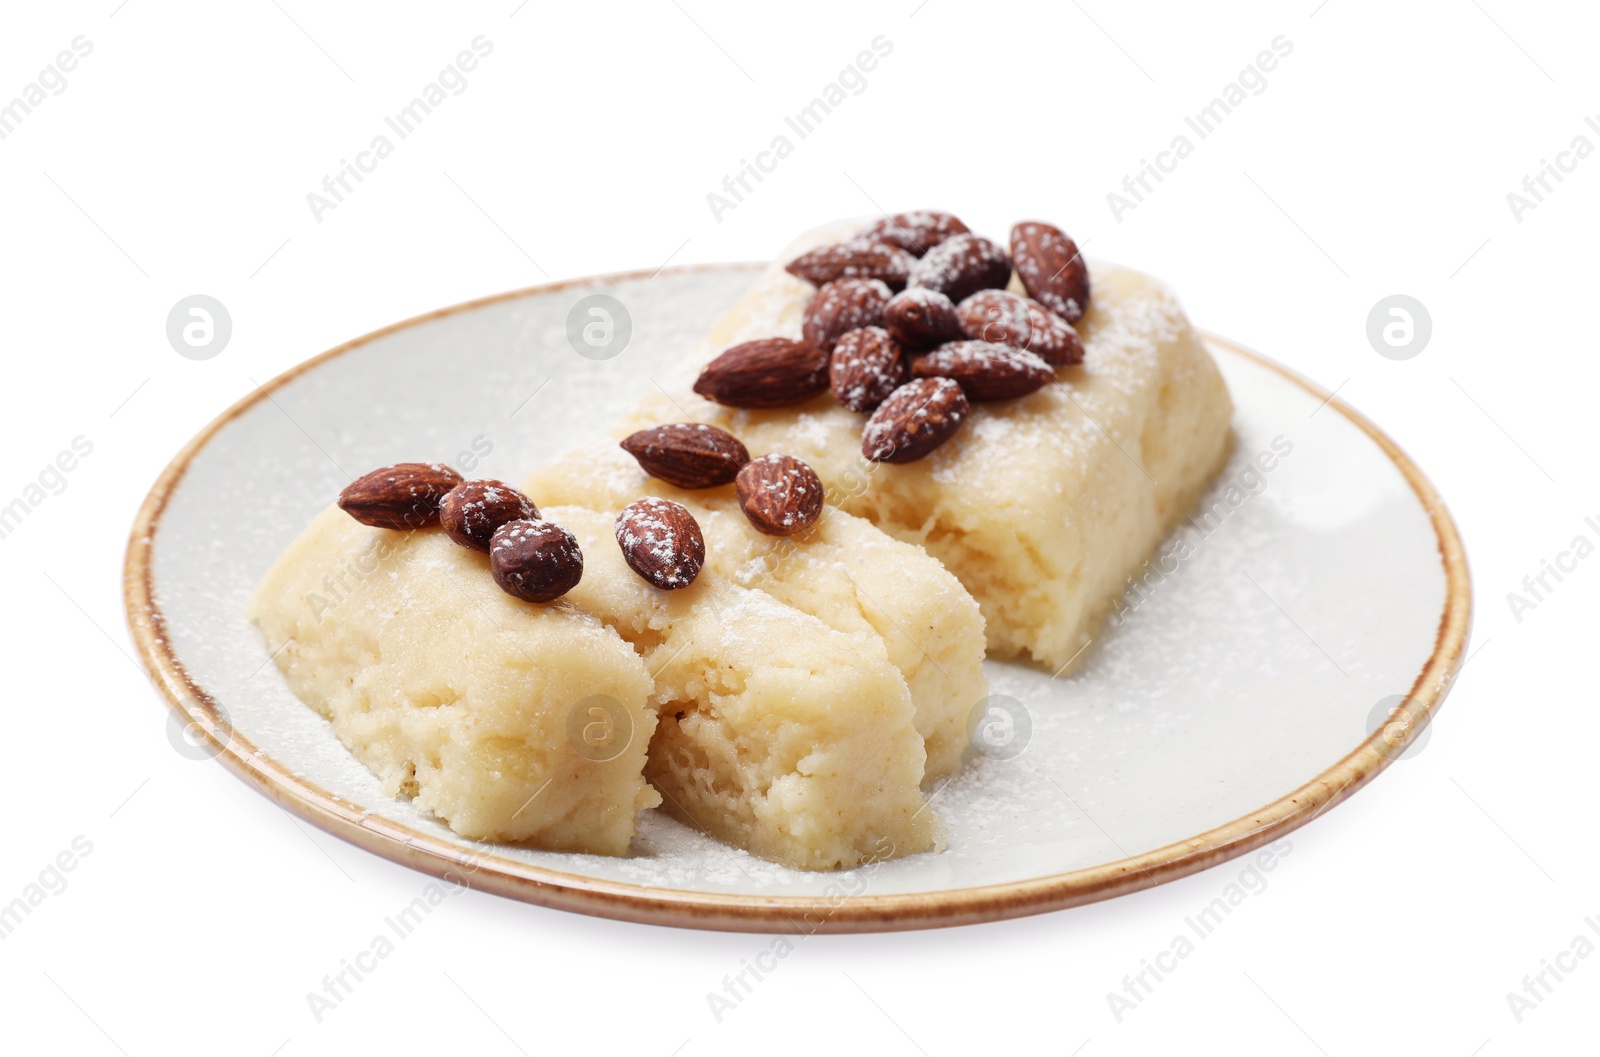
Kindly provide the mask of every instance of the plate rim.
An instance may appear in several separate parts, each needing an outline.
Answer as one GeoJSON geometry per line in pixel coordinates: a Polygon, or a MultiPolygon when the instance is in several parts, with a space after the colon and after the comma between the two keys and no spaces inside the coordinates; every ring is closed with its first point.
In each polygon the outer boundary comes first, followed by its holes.
{"type": "MultiPolygon", "coordinates": [[[[373,815],[290,770],[233,730],[210,692],[191,676],[165,636],[166,621],[155,596],[153,549],[168,502],[196,456],[231,422],[293,380],[325,363],[386,335],[487,305],[565,289],[650,278],[664,271],[680,274],[739,271],[756,274],[766,261],[685,265],[578,277],[530,286],[439,308],[369,332],[292,366],[232,404],[185,444],[158,476],[134,517],[123,569],[124,605],[131,638],[143,667],[177,717],[194,728],[228,769],[278,805],[351,844],[423,873],[536,905],[640,923],[739,932],[857,933],[947,927],[1008,919],[1084,905],[1176,880],[1260,848],[1308,822],[1362,788],[1400,754],[1382,726],[1321,774],[1262,808],[1180,841],[1137,855],[1040,878],[926,892],[831,897],[743,895],[666,888],[587,877],[458,847],[437,835],[373,815]]],[[[1207,347],[1223,349],[1272,370],[1317,397],[1362,430],[1400,471],[1431,520],[1445,577],[1446,595],[1434,646],[1406,697],[1406,743],[1415,738],[1438,711],[1462,667],[1470,634],[1473,601],[1470,574],[1461,535],[1441,495],[1408,455],[1372,421],[1302,374],[1230,340],[1200,330],[1207,347]]]]}

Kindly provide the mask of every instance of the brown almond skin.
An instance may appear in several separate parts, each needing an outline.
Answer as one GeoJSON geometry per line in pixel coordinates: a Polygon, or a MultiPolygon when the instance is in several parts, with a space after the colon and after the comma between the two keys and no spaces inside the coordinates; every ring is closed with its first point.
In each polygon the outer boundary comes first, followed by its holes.
{"type": "Polygon", "coordinates": [[[802,319],[802,338],[824,351],[831,351],[838,338],[845,333],[863,327],[881,326],[884,321],[884,310],[891,297],[890,289],[882,281],[874,279],[840,279],[822,286],[807,304],[802,319]]]}
{"type": "Polygon", "coordinates": [[[884,310],[884,326],[894,339],[910,350],[928,349],[964,336],[956,305],[944,294],[935,290],[917,287],[905,290],[891,298],[884,310]]]}
{"type": "Polygon", "coordinates": [[[1030,338],[1027,348],[1052,366],[1074,365],[1083,363],[1086,350],[1075,327],[1061,316],[1033,299],[1026,299],[1030,328],[1030,338]]]}
{"type": "Polygon", "coordinates": [[[1032,329],[1026,299],[1004,290],[986,289],[969,296],[957,306],[957,312],[964,338],[1010,345],[1019,348],[1028,348],[1032,329]]]}
{"type": "Polygon", "coordinates": [[[878,220],[862,231],[859,237],[892,244],[920,258],[932,247],[956,235],[968,233],[969,227],[953,214],[935,210],[916,210],[895,214],[878,220]]]}
{"type": "Polygon", "coordinates": [[[577,540],[561,526],[538,518],[512,520],[499,527],[492,537],[489,550],[492,575],[498,585],[509,594],[525,601],[539,603],[550,602],[564,595],[581,581],[583,570],[583,556],[577,540]]]}
{"type": "Polygon", "coordinates": [[[970,406],[961,386],[950,378],[931,377],[916,379],[899,388],[873,413],[863,432],[862,454],[867,460],[899,464],[913,462],[925,457],[954,435],[968,414],[970,406]]]}
{"type": "Polygon", "coordinates": [[[1005,288],[1010,278],[1013,262],[1002,247],[983,237],[968,233],[954,236],[940,243],[914,264],[909,273],[907,287],[937,290],[958,303],[980,290],[988,288],[1005,288]]]}
{"type": "Polygon", "coordinates": [[[1025,221],[1014,225],[1010,237],[1011,251],[1018,275],[1030,296],[1071,324],[1076,324],[1087,310],[1090,302],[1090,282],[1087,265],[1073,240],[1056,226],[1034,221],[1025,221]]]}
{"type": "Polygon", "coordinates": [[[664,499],[649,497],[634,502],[620,512],[615,524],[615,536],[627,564],[640,576],[658,589],[673,590],[688,587],[695,581],[704,564],[705,546],[700,527],[690,512],[680,504],[664,499]]]}
{"type": "Polygon", "coordinates": [[[620,446],[635,458],[647,474],[681,488],[695,490],[716,487],[731,482],[750,458],[747,448],[738,438],[715,426],[701,423],[680,423],[659,426],[636,432],[622,441],[620,446]]]}
{"type": "Polygon", "coordinates": [[[809,465],[791,456],[774,453],[753,460],[740,471],[736,484],[740,506],[753,527],[764,534],[775,536],[790,536],[805,530],[817,521],[823,510],[824,490],[821,480],[809,465]]]}
{"type": "Polygon", "coordinates": [[[447,493],[462,482],[461,475],[447,466],[437,463],[401,463],[372,471],[354,481],[341,492],[337,505],[357,521],[370,526],[398,530],[421,529],[438,523],[441,502],[447,493]]]}
{"type": "Polygon", "coordinates": [[[785,267],[788,272],[819,287],[842,278],[878,279],[895,291],[906,287],[908,273],[917,259],[899,247],[888,243],[858,239],[819,247],[796,258],[785,267]]]}
{"type": "Polygon", "coordinates": [[[982,290],[964,300],[956,309],[965,337],[1026,349],[1051,365],[1068,365],[1082,363],[1084,348],[1076,331],[1070,323],[1038,302],[1003,290],[982,290]]]}
{"type": "Polygon", "coordinates": [[[834,347],[829,368],[830,387],[839,403],[853,412],[868,412],[877,407],[897,388],[907,380],[909,373],[904,351],[885,328],[866,327],[844,334],[834,347]]]}
{"type": "Polygon", "coordinates": [[[481,479],[463,482],[446,494],[440,506],[440,524],[451,540],[462,546],[487,553],[495,532],[509,521],[539,518],[539,512],[531,500],[520,491],[498,480],[481,479]]]}
{"type": "Polygon", "coordinates": [[[783,338],[766,338],[735,345],[721,354],[703,369],[693,387],[697,394],[728,406],[747,408],[781,407],[803,402],[827,388],[828,354],[810,343],[783,338]]]}
{"type": "Polygon", "coordinates": [[[956,381],[969,399],[975,401],[1010,399],[1032,393],[1055,379],[1054,370],[1036,355],[1025,350],[990,342],[968,341],[949,343],[917,359],[913,366],[913,373],[917,378],[945,377],[956,381]]]}

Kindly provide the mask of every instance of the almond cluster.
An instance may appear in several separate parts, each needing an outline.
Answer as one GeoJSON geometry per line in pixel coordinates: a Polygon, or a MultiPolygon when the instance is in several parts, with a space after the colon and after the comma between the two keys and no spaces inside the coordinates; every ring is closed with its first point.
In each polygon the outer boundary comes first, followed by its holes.
{"type": "Polygon", "coordinates": [[[787,271],[819,288],[804,310],[801,339],[769,338],[733,345],[704,368],[694,386],[697,394],[739,408],[773,408],[801,403],[830,388],[841,406],[870,415],[863,430],[862,454],[874,462],[903,463],[922,459],[951,437],[969,414],[971,402],[1022,397],[1055,380],[1057,367],[1082,363],[1085,350],[1074,327],[1089,307],[1089,270],[1072,239],[1053,225],[1026,221],[1012,227],[1009,251],[975,233],[951,213],[926,210],[896,214],[873,223],[852,240],[817,248],[788,263],[787,271]],[[1029,297],[1006,291],[1014,269],[1029,297]]]}
{"type": "MultiPolygon", "coordinates": [[[[788,455],[769,454],[753,460],[741,440],[724,430],[705,423],[672,423],[637,431],[619,445],[633,457],[647,474],[686,490],[702,490],[734,483],[740,507],[754,528],[768,535],[790,536],[816,523],[822,512],[824,492],[821,480],[810,466],[788,455]]],[[[625,507],[616,520],[615,533],[627,564],[645,580],[663,591],[690,586],[704,565],[706,553],[702,530],[690,511],[681,504],[658,497],[645,497],[625,507]]]]}
{"type": "Polygon", "coordinates": [[[820,478],[809,465],[794,457],[774,452],[752,460],[744,443],[723,429],[704,423],[676,423],[640,430],[620,442],[647,474],[684,489],[699,490],[734,483],[741,510],[754,528],[767,535],[788,536],[804,531],[817,521],[823,511],[824,489],[820,478]]]}
{"type": "Polygon", "coordinates": [[[487,479],[468,481],[450,467],[436,463],[402,463],[372,471],[346,486],[338,500],[339,507],[362,524],[396,530],[416,530],[439,525],[450,539],[461,546],[489,554],[492,575],[499,586],[509,594],[528,602],[550,602],[564,595],[582,580],[583,558],[578,542],[565,528],[543,519],[533,502],[520,491],[500,481],[487,479]]]}

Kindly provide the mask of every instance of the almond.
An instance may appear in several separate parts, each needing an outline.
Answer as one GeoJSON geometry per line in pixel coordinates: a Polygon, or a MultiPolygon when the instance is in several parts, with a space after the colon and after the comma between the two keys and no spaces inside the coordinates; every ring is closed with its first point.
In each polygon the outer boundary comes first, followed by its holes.
{"type": "Polygon", "coordinates": [[[1085,350],[1076,328],[1063,317],[1031,298],[1025,299],[1030,325],[1030,339],[1026,348],[1051,365],[1075,365],[1084,362],[1085,350]]]}
{"type": "Polygon", "coordinates": [[[811,344],[784,338],[768,338],[743,343],[729,348],[704,368],[694,385],[695,393],[729,406],[747,408],[779,407],[803,402],[827,387],[827,353],[811,344]]]}
{"type": "Polygon", "coordinates": [[[908,251],[914,256],[921,257],[934,246],[956,235],[968,233],[970,229],[961,220],[950,213],[932,210],[918,210],[899,213],[880,219],[861,232],[860,238],[887,243],[908,251]]]}
{"type": "Polygon", "coordinates": [[[852,411],[863,412],[876,408],[891,393],[907,380],[908,372],[904,352],[885,328],[867,327],[848,332],[840,338],[833,350],[829,371],[830,386],[839,403],[852,411]]]}
{"type": "Polygon", "coordinates": [[[982,288],[1004,288],[1010,280],[1012,263],[1005,250],[990,240],[969,233],[954,236],[936,245],[910,268],[907,287],[934,289],[958,303],[982,288]]]}
{"type": "Polygon", "coordinates": [[[668,500],[650,497],[632,503],[620,512],[615,522],[615,536],[627,563],[638,575],[659,589],[672,590],[686,587],[693,583],[704,564],[705,546],[700,527],[690,512],[682,505],[668,500]]]}
{"type": "Polygon", "coordinates": [[[1005,290],[986,289],[969,296],[957,306],[958,319],[965,338],[988,342],[1007,344],[1020,348],[1028,348],[1032,329],[1025,299],[1005,290]]]}
{"type": "Polygon", "coordinates": [[[441,500],[449,491],[462,482],[461,475],[447,466],[437,463],[400,463],[373,471],[355,480],[342,491],[337,505],[357,521],[370,526],[399,530],[423,528],[438,523],[441,500]]]}
{"type": "Polygon", "coordinates": [[[883,325],[885,307],[891,296],[888,286],[878,279],[840,279],[822,286],[805,307],[802,323],[802,335],[804,340],[825,351],[831,351],[836,340],[844,333],[863,327],[883,325]]]}
{"type": "Polygon", "coordinates": [[[440,523],[446,533],[454,542],[474,550],[488,552],[495,532],[509,521],[538,518],[540,513],[530,499],[520,491],[498,480],[484,479],[464,482],[447,493],[441,502],[440,523]]]}
{"type": "Polygon", "coordinates": [[[508,521],[494,532],[489,549],[492,574],[497,584],[510,595],[529,602],[550,602],[564,595],[580,582],[583,571],[583,556],[577,540],[562,526],[537,518],[508,521]]]}
{"type": "Polygon", "coordinates": [[[905,290],[891,298],[884,310],[884,326],[895,339],[907,348],[913,350],[929,348],[963,337],[963,332],[956,305],[945,295],[935,290],[917,287],[905,290]]]}
{"type": "Polygon", "coordinates": [[[969,340],[949,343],[917,359],[913,365],[913,374],[919,378],[942,377],[956,380],[969,399],[978,401],[1014,398],[1036,391],[1055,378],[1054,370],[1034,353],[1010,346],[990,342],[969,340]]]}
{"type": "Polygon", "coordinates": [[[908,463],[927,456],[956,432],[968,413],[969,405],[960,385],[947,377],[918,378],[897,389],[881,404],[868,421],[863,432],[862,454],[873,462],[908,463]]]}
{"type": "Polygon", "coordinates": [[[1030,296],[1071,324],[1076,324],[1087,310],[1090,299],[1090,282],[1087,266],[1073,240],[1058,228],[1039,222],[1022,222],[1013,227],[1010,237],[1011,250],[1019,277],[1030,296]]]}
{"type": "Polygon", "coordinates": [[[767,535],[788,536],[801,532],[816,522],[822,513],[824,492],[821,480],[809,465],[788,455],[768,454],[752,461],[739,472],[736,485],[740,506],[753,527],[767,535]]]}
{"type": "Polygon", "coordinates": [[[730,483],[750,458],[747,447],[734,436],[718,427],[701,423],[681,423],[664,425],[636,432],[622,441],[620,446],[632,455],[649,475],[685,489],[704,489],[730,483]]]}
{"type": "Polygon", "coordinates": [[[1001,290],[983,290],[964,300],[956,309],[965,337],[1027,349],[1051,365],[1081,364],[1085,351],[1075,329],[1061,317],[1036,301],[1001,290]]]}
{"type": "Polygon", "coordinates": [[[786,266],[786,271],[819,287],[842,278],[880,279],[895,291],[905,287],[908,273],[916,258],[899,247],[888,243],[857,239],[851,241],[823,246],[801,255],[786,266]]]}

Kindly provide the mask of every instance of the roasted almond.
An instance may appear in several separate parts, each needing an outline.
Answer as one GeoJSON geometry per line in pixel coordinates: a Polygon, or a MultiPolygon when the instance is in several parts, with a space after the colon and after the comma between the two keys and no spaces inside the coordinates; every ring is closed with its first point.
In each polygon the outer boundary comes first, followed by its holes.
{"type": "Polygon", "coordinates": [[[768,338],[743,343],[729,348],[704,368],[694,385],[694,392],[725,405],[746,408],[764,408],[785,406],[805,401],[827,387],[828,354],[810,343],[783,338],[768,338]]]}
{"type": "Polygon", "coordinates": [[[531,500],[520,491],[498,480],[483,479],[463,482],[444,495],[440,509],[440,523],[446,533],[454,542],[474,550],[488,552],[495,532],[509,521],[538,518],[539,512],[531,500]]]}
{"type": "Polygon", "coordinates": [[[356,520],[370,526],[399,530],[423,528],[438,523],[441,501],[449,491],[462,482],[461,475],[447,466],[437,463],[401,463],[375,470],[353,481],[340,494],[337,505],[356,520]]]}
{"type": "Polygon", "coordinates": [[[836,343],[830,361],[829,376],[831,389],[839,403],[852,411],[863,412],[876,408],[891,393],[908,379],[908,370],[904,352],[887,330],[881,327],[865,327],[845,333],[836,343]]]}
{"type": "Polygon", "coordinates": [[[1030,324],[1030,339],[1026,349],[1052,365],[1075,365],[1084,362],[1085,349],[1075,327],[1064,318],[1037,301],[1030,298],[1025,300],[1030,324]]]}
{"type": "Polygon", "coordinates": [[[750,458],[746,446],[731,434],[715,426],[699,423],[682,423],[664,425],[636,432],[621,442],[621,447],[632,455],[649,475],[685,489],[704,489],[730,483],[750,458]]]}
{"type": "Polygon", "coordinates": [[[787,536],[800,532],[814,524],[822,513],[824,492],[821,480],[810,466],[796,458],[781,454],[768,454],[750,462],[738,474],[736,486],[740,506],[753,527],[766,535],[787,536]]]}
{"type": "Polygon", "coordinates": [[[956,305],[944,294],[932,289],[913,287],[894,295],[885,307],[883,325],[895,339],[908,349],[916,350],[930,348],[963,337],[963,332],[956,305]]]}
{"type": "Polygon", "coordinates": [[[863,432],[862,454],[874,462],[909,463],[925,457],[951,437],[958,429],[968,412],[969,404],[959,384],[948,377],[918,378],[900,387],[881,404],[868,421],[863,432]]]}
{"type": "Polygon", "coordinates": [[[1010,244],[1017,273],[1030,296],[1071,324],[1076,324],[1087,309],[1090,301],[1090,281],[1087,266],[1073,240],[1058,228],[1048,224],[1030,221],[1016,224],[1011,231],[1010,244]]]}
{"type": "Polygon", "coordinates": [[[916,258],[897,246],[888,243],[858,239],[824,246],[802,254],[785,267],[791,274],[819,286],[844,278],[879,279],[895,291],[905,287],[908,273],[916,258]]]}
{"type": "Polygon", "coordinates": [[[954,236],[936,245],[911,267],[907,283],[908,287],[932,289],[942,293],[958,303],[981,289],[1005,287],[1010,279],[1012,263],[1004,249],[988,239],[969,233],[954,236]]]}
{"type": "Polygon", "coordinates": [[[968,233],[970,229],[961,220],[950,213],[932,210],[917,210],[894,214],[880,219],[861,232],[860,238],[888,243],[910,252],[913,256],[920,257],[934,246],[956,235],[968,233]]]}
{"type": "Polygon", "coordinates": [[[957,309],[962,330],[967,338],[1003,344],[1028,350],[1048,363],[1058,365],[1082,363],[1084,349],[1074,328],[1058,315],[1036,301],[1001,290],[978,291],[962,302],[957,309]]]}
{"type": "Polygon", "coordinates": [[[917,359],[913,364],[913,374],[919,378],[943,377],[955,380],[970,400],[979,401],[1015,398],[1035,391],[1056,378],[1054,370],[1037,355],[1022,349],[990,342],[969,340],[949,343],[917,359]]]}
{"type": "Polygon", "coordinates": [[[705,562],[705,546],[700,527],[690,512],[683,505],[664,499],[649,497],[634,502],[620,511],[615,524],[615,536],[627,563],[638,575],[659,589],[672,590],[686,587],[693,583],[705,562]]]}
{"type": "Polygon", "coordinates": [[[1019,348],[1027,348],[1031,337],[1031,325],[1025,299],[1005,290],[986,289],[969,296],[956,307],[963,336],[968,339],[1012,345],[1019,348]]]}
{"type": "Polygon", "coordinates": [[[568,592],[580,582],[583,571],[583,556],[577,540],[562,526],[537,518],[512,520],[500,526],[493,534],[489,550],[492,575],[499,586],[508,593],[524,601],[541,603],[555,600],[568,592]]]}
{"type": "Polygon", "coordinates": [[[875,279],[840,279],[822,286],[805,307],[802,322],[802,335],[804,340],[825,351],[831,351],[835,342],[843,333],[863,327],[880,326],[884,321],[884,310],[891,297],[889,289],[882,281],[875,279]]]}

